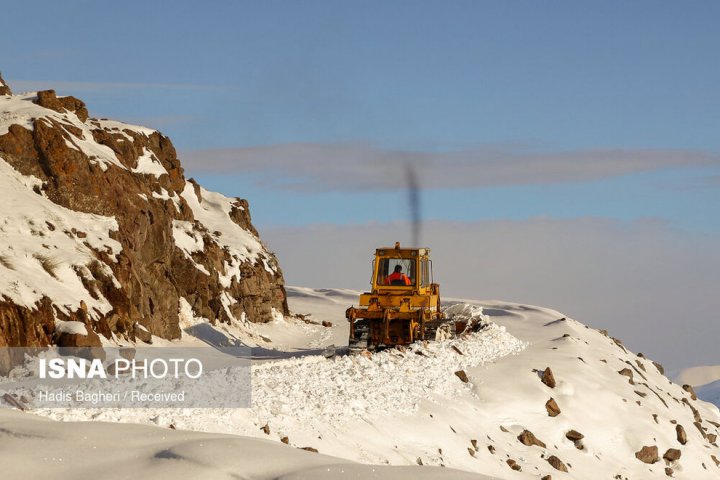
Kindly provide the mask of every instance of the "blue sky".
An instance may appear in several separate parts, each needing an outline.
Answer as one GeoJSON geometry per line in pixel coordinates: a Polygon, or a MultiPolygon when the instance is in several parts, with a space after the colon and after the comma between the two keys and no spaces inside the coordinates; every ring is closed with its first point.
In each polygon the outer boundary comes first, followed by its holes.
{"type": "MultiPolygon", "coordinates": [[[[3,26],[3,72],[17,88],[32,89],[49,86],[84,99],[94,114],[155,126],[171,137],[181,154],[188,150],[249,147],[304,142],[323,144],[361,142],[382,148],[429,152],[464,150],[490,144],[543,152],[591,149],[675,149],[720,153],[720,65],[716,60],[720,37],[717,27],[720,7],[716,2],[494,2],[472,1],[434,2],[311,2],[214,2],[212,7],[196,2],[129,2],[111,11],[105,2],[36,2],[43,15],[29,14],[3,26]]],[[[703,187],[703,176],[720,174],[717,162],[714,168],[648,172],[637,176],[547,187],[503,185],[492,188],[436,189],[425,193],[426,216],[464,219],[509,217],[598,215],[620,218],[656,216],[684,228],[720,230],[720,220],[710,214],[718,205],[717,183],[703,187]],[[570,206],[562,200],[570,194],[577,200],[570,206]],[[476,202],[492,208],[470,208],[476,202]]],[[[347,205],[368,203],[375,195],[337,191],[320,195],[277,192],[260,187],[240,168],[217,176],[197,166],[188,172],[212,188],[251,199],[259,225],[310,222],[347,222],[347,205]],[[288,203],[305,212],[301,215],[283,210],[288,203]],[[332,203],[340,208],[319,208],[332,203]]],[[[391,208],[375,216],[361,212],[353,221],[405,219],[408,208],[391,208]]],[[[403,202],[404,194],[385,194],[394,203],[403,202]]]]}
{"type": "MultiPolygon", "coordinates": [[[[711,340],[720,306],[706,293],[708,285],[720,285],[720,266],[716,253],[720,232],[720,28],[720,2],[710,1],[322,1],[123,2],[121,7],[104,1],[37,2],[0,23],[0,70],[15,92],[49,88],[84,99],[92,114],[155,127],[172,138],[188,174],[213,190],[250,199],[254,221],[272,247],[277,249],[289,283],[362,288],[366,276],[348,273],[366,267],[366,251],[409,235],[405,165],[414,165],[420,179],[426,236],[438,245],[480,247],[481,265],[493,271],[511,263],[526,285],[520,290],[512,275],[493,283],[481,276],[443,282],[444,291],[478,298],[489,292],[498,297],[549,304],[599,326],[607,325],[606,306],[633,313],[636,329],[617,319],[618,336],[627,335],[630,345],[676,362],[720,363],[716,354],[667,353],[642,335],[658,316],[682,317],[691,303],[698,333],[686,339],[687,346],[711,340]],[[545,241],[561,230],[572,254],[562,275],[547,276],[548,264],[510,262],[482,250],[486,230],[507,235],[494,243],[499,249],[516,235],[536,235],[545,241]],[[585,274],[569,267],[605,254],[607,242],[627,242],[635,247],[612,262],[612,272],[592,264],[595,278],[617,278],[615,294],[576,291],[585,274]],[[324,260],[326,242],[340,239],[358,262],[341,276],[313,274],[312,264],[324,260]],[[620,299],[624,290],[638,289],[637,272],[671,276],[674,280],[644,284],[642,295],[620,299]],[[686,292],[682,302],[668,307],[666,300],[673,291],[686,292]],[[442,229],[452,229],[471,237],[450,241],[442,229]],[[550,279],[558,284],[541,295],[535,286],[550,279]],[[665,258],[672,258],[672,269],[656,270],[665,258]],[[348,232],[374,232],[361,240],[348,232]],[[638,255],[644,244],[654,255],[638,255]],[[291,239],[304,238],[302,249],[291,239]]],[[[457,249],[453,258],[433,247],[449,264],[469,254],[457,249]]],[[[666,340],[684,335],[669,328],[666,340]]],[[[518,241],[518,249],[534,247],[518,241]]]]}

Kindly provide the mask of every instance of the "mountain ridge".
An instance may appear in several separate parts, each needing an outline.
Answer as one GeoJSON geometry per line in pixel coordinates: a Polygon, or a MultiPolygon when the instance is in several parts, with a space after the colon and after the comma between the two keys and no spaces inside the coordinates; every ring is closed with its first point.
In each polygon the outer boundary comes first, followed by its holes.
{"type": "Polygon", "coordinates": [[[0,346],[100,345],[96,332],[107,339],[117,336],[133,341],[147,337],[145,331],[164,339],[180,338],[179,316],[180,298],[184,298],[198,315],[219,322],[247,321],[263,323],[288,312],[282,272],[275,255],[265,247],[252,223],[247,201],[207,191],[185,175],[171,140],[153,129],[90,117],[84,102],[72,96],[59,96],[52,90],[16,95],[1,81],[3,90],[0,94],[0,164],[6,208],[0,215],[0,321],[0,346]],[[59,335],[55,328],[56,321],[78,321],[89,327],[89,336],[59,335]]]}

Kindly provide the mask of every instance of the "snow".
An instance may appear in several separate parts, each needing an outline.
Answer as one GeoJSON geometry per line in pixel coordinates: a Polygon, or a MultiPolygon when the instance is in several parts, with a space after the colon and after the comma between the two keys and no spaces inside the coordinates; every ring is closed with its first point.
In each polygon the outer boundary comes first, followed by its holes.
{"type": "MultiPolygon", "coordinates": [[[[29,176],[22,176],[0,157],[0,202],[4,206],[0,220],[0,291],[18,305],[31,307],[44,296],[48,297],[62,310],[68,312],[78,310],[81,301],[85,302],[90,318],[97,317],[96,310],[103,313],[110,311],[113,306],[98,292],[88,292],[81,279],[92,279],[92,274],[86,266],[95,260],[94,250],[108,252],[113,259],[121,252],[121,245],[110,237],[110,233],[119,229],[115,218],[76,212],[58,205],[32,190],[41,185],[40,179],[29,176]]],[[[112,272],[105,264],[99,264],[105,274],[114,279],[112,272]]]]}
{"type": "Polygon", "coordinates": [[[143,151],[137,161],[137,166],[131,172],[156,176],[157,177],[168,174],[167,170],[162,165],[152,152],[151,152],[144,146],[143,151]]]}
{"type": "Polygon", "coordinates": [[[391,479],[431,478],[435,479],[484,480],[488,477],[445,469],[365,466],[320,454],[308,452],[266,440],[227,435],[177,431],[159,427],[88,422],[65,423],[53,422],[31,415],[0,408],[0,435],[3,447],[0,451],[0,460],[5,478],[31,478],[35,480],[71,480],[79,478],[101,478],[105,480],[118,480],[132,478],[171,478],[178,480],[219,479],[275,480],[358,478],[391,479]]]}
{"type": "MultiPolygon", "coordinates": [[[[155,132],[153,129],[106,120],[89,119],[87,123],[83,122],[72,112],[66,111],[61,113],[38,105],[32,102],[38,98],[35,92],[18,95],[6,96],[0,96],[0,136],[8,133],[10,125],[17,124],[29,130],[33,130],[33,121],[38,120],[44,122],[48,125],[56,124],[62,130],[66,143],[69,147],[80,151],[90,158],[91,163],[98,164],[104,172],[111,165],[123,169],[127,168],[119,160],[111,148],[100,144],[95,141],[92,132],[92,128],[101,128],[111,132],[124,135],[128,139],[132,138],[123,131],[130,130],[142,135],[148,136],[155,132]],[[79,136],[71,132],[75,129],[81,130],[79,136]]],[[[161,165],[152,166],[143,160],[143,169],[153,170],[141,173],[160,175],[161,165]]]]}
{"type": "Polygon", "coordinates": [[[80,335],[87,336],[88,332],[86,326],[82,322],[76,321],[69,321],[55,320],[55,329],[57,333],[63,333],[80,335]]]}
{"type": "Polygon", "coordinates": [[[187,259],[192,262],[195,267],[206,275],[210,275],[210,273],[203,265],[196,262],[192,257],[192,253],[199,252],[203,252],[205,246],[201,232],[196,231],[193,222],[185,221],[173,220],[173,236],[175,244],[184,254],[187,259]]]}
{"type": "MultiPolygon", "coordinates": [[[[195,218],[210,232],[214,241],[229,252],[232,260],[224,264],[224,272],[219,272],[220,284],[225,287],[229,287],[234,279],[239,280],[241,276],[240,266],[246,262],[252,263],[261,262],[269,273],[276,274],[276,267],[267,264],[267,251],[257,236],[233,222],[230,216],[236,200],[217,193],[208,191],[200,187],[201,201],[197,196],[192,183],[187,182],[184,190],[181,195],[189,205],[195,218]]],[[[178,235],[180,239],[178,247],[182,249],[188,246],[187,240],[178,235]]],[[[185,230],[186,237],[195,235],[185,230]]]]}
{"type": "MultiPolygon", "coordinates": [[[[664,461],[649,466],[635,459],[635,452],[646,445],[657,445],[661,457],[668,448],[680,448],[683,457],[673,464],[674,478],[701,479],[717,478],[720,472],[709,455],[720,457],[720,450],[703,439],[695,425],[692,411],[681,399],[696,409],[708,434],[719,431],[710,421],[720,422],[718,407],[699,400],[691,400],[689,394],[660,374],[649,360],[636,356],[610,338],[552,309],[495,301],[446,300],[456,314],[483,318],[487,327],[464,338],[415,345],[404,352],[392,350],[365,356],[326,358],[309,346],[322,347],[348,335],[343,309],[357,301],[357,291],[287,287],[290,308],[314,321],[334,322],[329,329],[283,317],[263,325],[243,324],[216,326],[229,342],[265,338],[265,347],[254,348],[252,371],[253,396],[251,409],[82,409],[34,409],[33,413],[64,421],[84,420],[138,423],[204,432],[209,435],[228,434],[278,441],[287,435],[291,447],[311,446],[328,455],[360,464],[406,466],[409,477],[432,472],[432,478],[447,470],[426,470],[432,466],[443,466],[503,479],[543,477],[586,479],[625,478],[666,478],[664,461]],[[523,446],[516,437],[526,428],[547,444],[546,448],[523,446]],[[551,366],[558,383],[554,389],[542,384],[537,372],[551,366]],[[285,359],[281,349],[273,355],[269,346],[280,347],[285,335],[296,337],[285,355],[309,354],[285,359]],[[554,454],[570,467],[567,475],[554,470],[544,458],[554,454]],[[585,434],[581,451],[564,435],[570,428],[585,434]],[[684,446],[676,442],[675,421],[685,427],[689,443],[684,446]],[[549,418],[544,405],[552,396],[563,413],[549,418]],[[522,467],[522,472],[512,472],[505,461],[510,457],[522,467]],[[618,373],[623,367],[633,371],[634,385],[618,373]],[[470,382],[462,383],[454,372],[464,370],[470,382]],[[271,434],[265,435],[260,428],[267,424],[271,434]],[[410,468],[420,459],[424,468],[410,468]]],[[[207,332],[207,321],[194,315],[188,301],[180,304],[181,323],[186,334],[180,344],[192,345],[192,332],[207,332]]],[[[299,468],[284,478],[322,478],[317,471],[336,479],[337,472],[370,467],[351,465],[299,468]]],[[[373,466],[372,474],[401,479],[406,471],[373,466]]],[[[260,462],[246,464],[242,475],[260,462]]]]}

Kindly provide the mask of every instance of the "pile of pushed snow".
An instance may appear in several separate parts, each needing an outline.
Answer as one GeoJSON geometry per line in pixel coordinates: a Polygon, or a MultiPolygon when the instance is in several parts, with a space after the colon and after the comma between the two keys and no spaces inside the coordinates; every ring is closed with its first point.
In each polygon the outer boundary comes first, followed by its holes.
{"type": "Polygon", "coordinates": [[[281,422],[285,416],[310,425],[318,423],[336,425],[346,423],[348,419],[366,418],[377,412],[380,405],[383,411],[413,414],[421,401],[434,398],[452,398],[470,390],[469,386],[461,381],[454,372],[494,361],[498,358],[521,351],[526,345],[507,332],[504,327],[491,324],[481,332],[457,339],[413,345],[405,351],[388,350],[366,357],[361,355],[338,357],[333,362],[317,356],[286,360],[259,365],[253,369],[253,409],[260,418],[266,418],[271,423],[281,422]]]}

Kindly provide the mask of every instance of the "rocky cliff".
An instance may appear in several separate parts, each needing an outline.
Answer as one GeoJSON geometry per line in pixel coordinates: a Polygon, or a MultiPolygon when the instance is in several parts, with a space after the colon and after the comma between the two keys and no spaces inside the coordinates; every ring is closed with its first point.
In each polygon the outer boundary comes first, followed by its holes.
{"type": "Polygon", "coordinates": [[[0,346],[42,346],[50,344],[101,343],[96,334],[133,340],[151,334],[170,339],[181,337],[178,312],[183,298],[197,314],[215,322],[251,321],[264,323],[278,313],[288,313],[282,276],[276,257],[265,248],[252,224],[247,201],[207,191],[192,180],[186,179],[172,142],[156,130],[90,117],[84,103],[73,97],[59,97],[51,90],[15,96],[0,78],[0,249],[0,346]],[[82,322],[89,332],[83,339],[64,326],[68,320],[82,322]]]}

